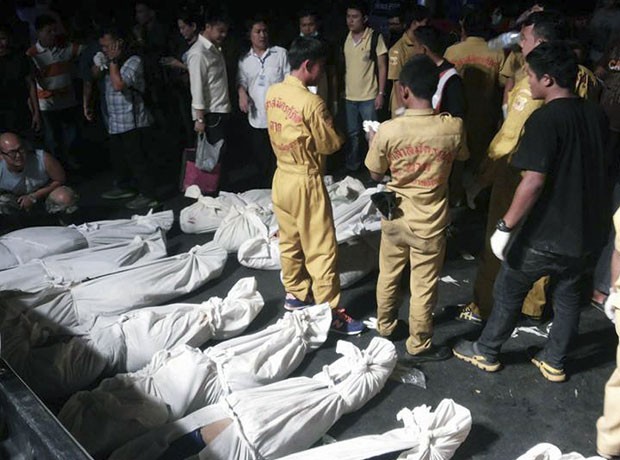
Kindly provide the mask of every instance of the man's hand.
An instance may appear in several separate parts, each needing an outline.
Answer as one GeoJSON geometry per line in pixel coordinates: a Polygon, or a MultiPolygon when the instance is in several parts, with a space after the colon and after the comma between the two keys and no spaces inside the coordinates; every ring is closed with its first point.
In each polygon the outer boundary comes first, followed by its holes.
{"type": "Polygon", "coordinates": [[[20,207],[21,208],[28,211],[32,208],[32,207],[36,202],[36,200],[30,195],[23,195],[19,197],[18,197],[17,201],[20,207]]]}
{"type": "Polygon", "coordinates": [[[503,261],[505,256],[505,252],[512,235],[512,232],[509,230],[504,230],[496,229],[491,237],[490,242],[491,248],[494,254],[499,260],[503,261]]]}
{"type": "Polygon", "coordinates": [[[85,118],[88,122],[92,122],[94,120],[95,116],[93,108],[89,106],[84,106],[83,109],[83,113],[85,118]]]}
{"type": "Polygon", "coordinates": [[[35,113],[32,118],[31,127],[34,131],[35,132],[40,132],[41,128],[41,118],[40,113],[35,113]]]}
{"type": "Polygon", "coordinates": [[[249,97],[245,89],[240,87],[238,91],[239,108],[242,113],[246,113],[246,115],[249,111],[250,102],[249,101],[249,97]]]}
{"type": "Polygon", "coordinates": [[[375,110],[380,110],[383,108],[384,104],[384,95],[380,93],[376,95],[375,102],[375,110]]]}
{"type": "Polygon", "coordinates": [[[194,124],[194,131],[201,134],[205,132],[205,125],[204,120],[196,120],[194,124]]]}
{"type": "Polygon", "coordinates": [[[119,58],[122,52],[120,44],[118,40],[114,40],[110,45],[108,49],[108,58],[111,60],[119,58]]]}

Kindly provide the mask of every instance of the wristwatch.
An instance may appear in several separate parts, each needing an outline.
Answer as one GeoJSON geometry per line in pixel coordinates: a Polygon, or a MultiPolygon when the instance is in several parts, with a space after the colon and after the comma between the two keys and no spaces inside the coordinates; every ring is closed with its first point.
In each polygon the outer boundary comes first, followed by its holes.
{"type": "Polygon", "coordinates": [[[496,225],[496,229],[500,231],[506,232],[510,232],[512,229],[509,227],[507,225],[503,218],[500,218],[497,223],[496,225]]]}
{"type": "Polygon", "coordinates": [[[35,204],[37,203],[37,200],[34,194],[29,194],[28,196],[32,203],[35,204]]]}
{"type": "Polygon", "coordinates": [[[205,121],[203,120],[205,119],[199,118],[195,120],[197,121],[196,122],[203,124],[204,124],[205,121]]]}

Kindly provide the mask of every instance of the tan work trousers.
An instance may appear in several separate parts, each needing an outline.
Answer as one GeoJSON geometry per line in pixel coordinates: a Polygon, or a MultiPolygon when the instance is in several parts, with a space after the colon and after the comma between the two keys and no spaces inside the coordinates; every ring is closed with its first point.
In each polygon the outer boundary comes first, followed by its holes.
{"type": "Polygon", "coordinates": [[[399,287],[403,270],[409,261],[410,268],[409,337],[406,342],[407,351],[411,354],[417,354],[429,348],[433,331],[433,321],[432,314],[437,302],[437,294],[438,280],[444,261],[446,242],[444,234],[428,239],[418,238],[402,217],[392,221],[382,220],[380,252],[379,259],[379,271],[376,294],[377,304],[377,331],[384,336],[391,334],[396,326],[398,318],[399,287]]]}
{"type": "MultiPolygon", "coordinates": [[[[616,358],[616,368],[606,384],[605,389],[603,415],[597,420],[597,451],[601,454],[609,456],[620,456],[620,342],[617,347],[616,358]]],[[[615,309],[615,327],[617,335],[620,339],[620,309],[615,309]]]]}
{"type": "MultiPolygon", "coordinates": [[[[490,239],[495,230],[497,221],[505,215],[509,208],[520,179],[519,171],[509,166],[507,155],[497,160],[493,170],[495,175],[491,192],[485,236],[485,246],[479,258],[479,265],[474,286],[472,307],[482,318],[487,319],[491,312],[493,305],[493,286],[502,262],[494,256],[490,244],[490,239]]],[[[543,277],[535,283],[525,299],[522,309],[523,313],[529,316],[540,317],[543,312],[546,301],[545,290],[549,281],[549,277],[543,277]]]]}
{"type": "Polygon", "coordinates": [[[321,175],[318,171],[309,166],[278,164],[274,177],[272,190],[273,208],[279,226],[279,246],[281,254],[282,279],[285,290],[300,300],[308,300],[311,293],[316,303],[328,303],[333,308],[339,307],[340,299],[340,284],[337,269],[337,245],[331,203],[321,175]]]}

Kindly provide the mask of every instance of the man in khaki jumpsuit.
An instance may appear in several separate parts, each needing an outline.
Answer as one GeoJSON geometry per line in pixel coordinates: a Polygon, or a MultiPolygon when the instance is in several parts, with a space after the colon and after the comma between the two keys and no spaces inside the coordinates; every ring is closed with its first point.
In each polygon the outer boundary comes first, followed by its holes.
{"type": "Polygon", "coordinates": [[[419,5],[411,5],[405,12],[403,16],[403,22],[405,30],[402,36],[388,51],[388,65],[387,78],[393,84],[390,93],[390,110],[392,118],[397,116],[396,112],[398,108],[403,106],[402,102],[399,97],[398,82],[399,75],[405,62],[413,55],[422,53],[421,46],[416,42],[414,33],[417,28],[427,24],[430,13],[426,7],[419,5]]]}
{"type": "MultiPolygon", "coordinates": [[[[599,455],[607,459],[620,459],[620,343],[616,352],[617,366],[607,383],[605,387],[605,392],[603,414],[597,421],[597,451],[599,455]]],[[[615,212],[613,220],[616,232],[615,243],[615,249],[612,255],[611,274],[611,289],[605,305],[605,311],[611,321],[615,323],[616,332],[620,339],[620,210],[615,212]]]]}
{"type": "MultiPolygon", "coordinates": [[[[516,83],[508,98],[506,119],[489,146],[487,166],[482,174],[492,185],[485,236],[485,246],[480,256],[479,266],[474,286],[473,301],[460,310],[458,319],[480,323],[489,317],[493,304],[493,286],[501,264],[492,251],[490,245],[490,238],[494,231],[496,223],[506,212],[511,204],[514,193],[520,181],[520,173],[509,165],[512,155],[516,150],[525,122],[534,111],[543,105],[542,101],[533,99],[526,74],[522,71],[522,76],[516,83]]],[[[565,23],[556,13],[546,12],[535,12],[523,23],[521,45],[524,57],[539,44],[545,41],[562,39],[566,36],[565,23]]],[[[522,313],[537,320],[542,316],[546,301],[545,289],[548,284],[548,276],[535,283],[524,303],[522,313]]],[[[589,94],[596,93],[591,88],[596,85],[596,80],[591,71],[580,65],[575,90],[580,97],[587,98],[589,94]]]]}
{"type": "Polygon", "coordinates": [[[308,90],[308,85],[315,85],[324,70],[327,49],[323,41],[315,38],[298,37],[292,44],[289,51],[289,61],[292,71],[284,80],[269,87],[266,96],[266,107],[270,140],[277,159],[277,168],[273,178],[272,193],[273,206],[279,228],[279,245],[281,253],[282,279],[287,294],[284,308],[291,310],[300,309],[312,304],[329,303],[333,310],[334,319],[331,329],[344,334],[357,334],[363,330],[363,323],[352,319],[340,307],[340,290],[339,277],[336,268],[338,250],[330,200],[323,181],[323,172],[325,157],[339,150],[344,141],[335,128],[333,119],[323,99],[308,90]]]}
{"type": "Polygon", "coordinates": [[[486,156],[489,144],[496,133],[501,119],[502,83],[499,71],[503,64],[505,57],[503,50],[494,50],[489,48],[484,38],[490,24],[490,18],[485,11],[476,10],[467,13],[462,22],[462,41],[447,48],[443,56],[453,64],[463,79],[466,103],[465,124],[471,157],[465,167],[470,173],[475,174],[480,164],[486,156]]]}
{"type": "Polygon", "coordinates": [[[447,359],[451,355],[447,347],[436,347],[431,341],[433,329],[432,316],[436,304],[438,279],[444,260],[446,244],[445,229],[449,223],[448,180],[454,159],[465,161],[468,157],[463,121],[448,114],[434,114],[431,101],[439,80],[436,64],[427,55],[414,55],[403,67],[400,77],[401,97],[407,109],[403,115],[382,123],[372,138],[365,163],[373,179],[379,181],[389,169],[392,179],[386,187],[396,194],[398,207],[392,220],[382,219],[379,273],[376,292],[377,302],[377,330],[380,335],[389,337],[397,334],[398,316],[398,291],[402,272],[408,261],[411,267],[410,284],[409,336],[406,343],[408,361],[414,363],[447,359]]]}

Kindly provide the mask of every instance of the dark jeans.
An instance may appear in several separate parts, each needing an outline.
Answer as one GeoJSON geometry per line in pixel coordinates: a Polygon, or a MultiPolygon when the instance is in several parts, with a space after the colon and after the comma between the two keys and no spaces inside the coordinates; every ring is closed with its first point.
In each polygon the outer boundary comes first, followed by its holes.
{"type": "Polygon", "coordinates": [[[259,174],[259,183],[261,188],[272,188],[272,182],[276,167],[276,158],[271,145],[267,129],[261,129],[250,127],[252,146],[253,160],[255,161],[259,174]]]}
{"type": "Polygon", "coordinates": [[[123,188],[136,186],[140,193],[149,197],[155,197],[155,187],[156,179],[153,165],[153,161],[149,156],[149,145],[147,142],[148,138],[151,134],[151,128],[138,128],[123,133],[110,135],[110,158],[114,169],[117,175],[116,181],[118,186],[123,188]]]}
{"type": "Polygon", "coordinates": [[[74,149],[77,142],[79,133],[78,124],[81,115],[77,107],[73,107],[54,111],[41,111],[43,123],[44,138],[47,149],[51,153],[62,162],[66,162],[74,153],[74,149]]]}
{"type": "Polygon", "coordinates": [[[478,341],[478,350],[485,356],[495,359],[504,343],[510,336],[517,322],[524,301],[533,283],[543,276],[550,275],[552,287],[552,302],[554,310],[554,320],[543,353],[543,359],[553,367],[562,368],[570,345],[577,333],[581,308],[589,294],[588,276],[594,265],[594,257],[576,258],[538,251],[532,248],[514,249],[511,253],[519,251],[519,262],[510,264],[503,261],[494,285],[494,305],[490,316],[478,341]]]}

